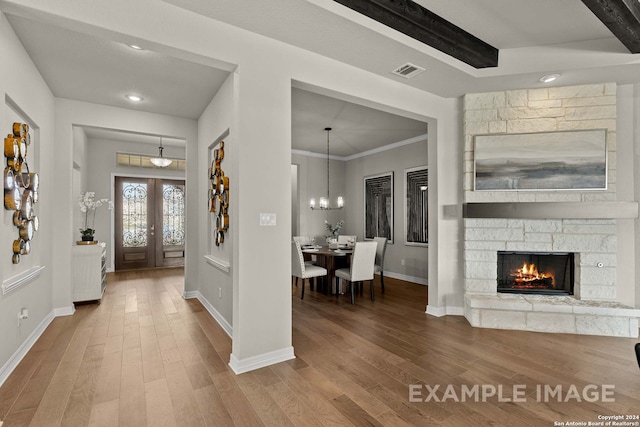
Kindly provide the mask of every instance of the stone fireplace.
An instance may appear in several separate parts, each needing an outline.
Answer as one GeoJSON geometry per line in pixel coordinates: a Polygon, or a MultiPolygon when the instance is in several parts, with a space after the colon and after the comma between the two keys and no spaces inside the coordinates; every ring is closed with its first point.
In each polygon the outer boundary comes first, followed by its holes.
{"type": "Polygon", "coordinates": [[[637,337],[640,311],[618,302],[620,285],[616,280],[618,264],[618,221],[638,217],[637,202],[618,201],[616,195],[616,110],[615,83],[569,87],[530,89],[466,95],[464,101],[465,140],[464,266],[464,313],[470,324],[477,327],[526,330],[530,331],[637,337]],[[608,163],[607,168],[608,185],[605,191],[474,191],[474,135],[506,133],[524,133],[607,128],[608,163]]]}
{"type": "MultiPolygon", "coordinates": [[[[527,219],[467,218],[465,224],[465,317],[473,326],[506,329],[517,329],[535,331],[637,337],[639,311],[616,301],[616,247],[615,220],[588,219],[536,220],[527,219]],[[565,279],[572,279],[573,289],[559,291],[533,292],[529,289],[523,292],[499,292],[499,284],[504,278],[499,277],[499,255],[513,254],[520,264],[538,264],[538,274],[541,269],[547,270],[546,275],[553,267],[554,283],[560,275],[565,279]],[[550,254],[565,260],[541,261],[541,254],[550,254]],[[552,267],[548,264],[559,264],[552,267]]],[[[540,286],[546,281],[541,279],[540,286]]]]}

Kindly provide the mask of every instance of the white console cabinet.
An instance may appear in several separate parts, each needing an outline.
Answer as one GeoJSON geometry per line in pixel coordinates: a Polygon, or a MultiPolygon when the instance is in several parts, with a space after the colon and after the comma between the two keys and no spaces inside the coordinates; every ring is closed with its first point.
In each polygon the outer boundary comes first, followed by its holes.
{"type": "Polygon", "coordinates": [[[72,298],[73,302],[88,301],[96,300],[100,301],[104,292],[106,284],[106,245],[103,241],[93,245],[73,245],[71,253],[72,272],[72,298]]]}

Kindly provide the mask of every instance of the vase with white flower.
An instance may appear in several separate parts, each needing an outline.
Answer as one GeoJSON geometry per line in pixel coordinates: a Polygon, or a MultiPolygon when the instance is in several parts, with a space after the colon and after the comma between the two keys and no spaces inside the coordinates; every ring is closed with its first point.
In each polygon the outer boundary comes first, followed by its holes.
{"type": "Polygon", "coordinates": [[[334,225],[330,224],[326,219],[325,222],[325,227],[330,233],[330,235],[326,236],[329,247],[332,248],[334,247],[337,248],[340,231],[344,224],[344,220],[340,220],[339,222],[334,225]]]}
{"type": "Polygon", "coordinates": [[[105,198],[101,199],[95,199],[95,192],[85,192],[80,196],[79,201],[80,210],[84,215],[84,227],[79,229],[81,234],[81,240],[84,242],[93,242],[94,238],[95,230],[94,226],[96,210],[100,207],[106,204],[110,209],[114,208],[112,202],[105,198]]]}

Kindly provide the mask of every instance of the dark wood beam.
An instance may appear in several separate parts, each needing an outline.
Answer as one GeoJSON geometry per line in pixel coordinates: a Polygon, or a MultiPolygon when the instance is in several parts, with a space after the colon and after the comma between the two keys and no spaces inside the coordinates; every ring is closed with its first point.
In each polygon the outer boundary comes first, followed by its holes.
{"type": "Polygon", "coordinates": [[[627,48],[632,53],[640,53],[640,3],[636,0],[581,0],[607,27],[627,48]]]}
{"type": "Polygon", "coordinates": [[[498,49],[488,44],[416,3],[410,0],[334,0],[337,2],[447,54],[476,68],[496,67],[498,63],[498,49]]]}

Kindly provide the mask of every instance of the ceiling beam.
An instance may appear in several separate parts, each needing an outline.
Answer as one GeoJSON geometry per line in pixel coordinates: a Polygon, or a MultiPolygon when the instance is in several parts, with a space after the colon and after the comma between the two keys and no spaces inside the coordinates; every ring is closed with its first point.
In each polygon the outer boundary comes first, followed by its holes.
{"type": "Polygon", "coordinates": [[[632,53],[640,53],[640,3],[636,0],[581,0],[607,27],[624,45],[632,53]]]}
{"type": "Polygon", "coordinates": [[[488,44],[416,3],[410,0],[334,0],[337,2],[394,29],[447,54],[476,68],[498,67],[498,49],[488,44]]]}

